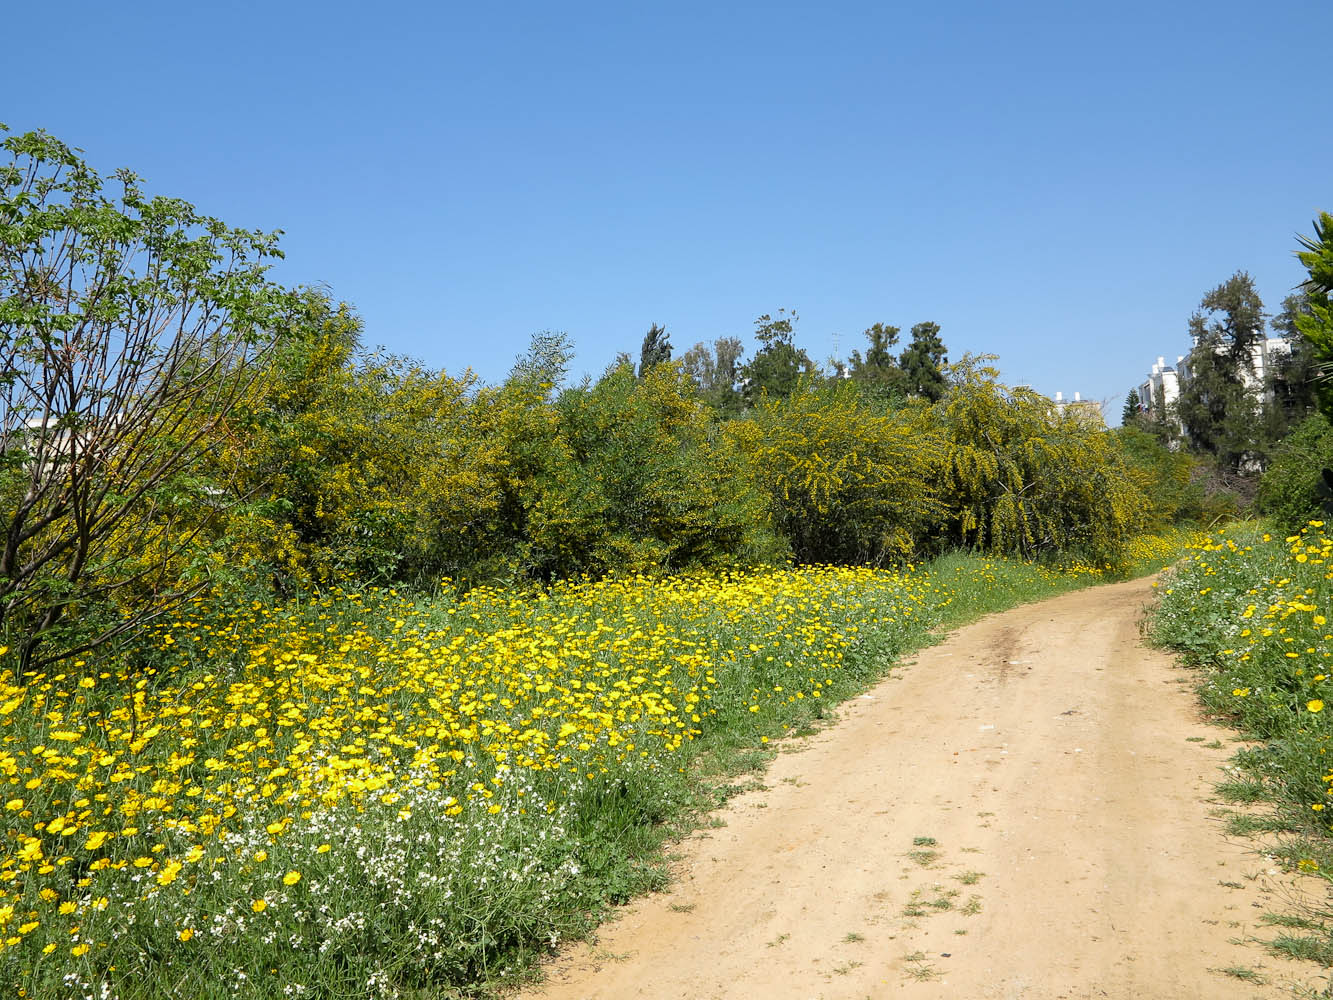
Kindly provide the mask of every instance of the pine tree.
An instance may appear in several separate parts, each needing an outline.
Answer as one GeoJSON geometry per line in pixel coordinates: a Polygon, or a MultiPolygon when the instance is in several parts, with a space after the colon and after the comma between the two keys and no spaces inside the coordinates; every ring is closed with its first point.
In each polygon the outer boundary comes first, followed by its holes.
{"type": "Polygon", "coordinates": [[[939,335],[940,326],[932,321],[915,324],[911,330],[912,340],[900,357],[900,364],[908,393],[936,402],[943,396],[946,384],[943,368],[948,362],[945,345],[939,335]]]}
{"type": "Polygon", "coordinates": [[[1122,415],[1122,426],[1129,426],[1136,421],[1141,414],[1142,408],[1140,397],[1136,389],[1131,389],[1126,398],[1122,415]]]}
{"type": "Polygon", "coordinates": [[[645,335],[641,347],[639,369],[638,373],[641,378],[655,365],[669,362],[672,357],[672,348],[666,328],[653,323],[645,335]]]}

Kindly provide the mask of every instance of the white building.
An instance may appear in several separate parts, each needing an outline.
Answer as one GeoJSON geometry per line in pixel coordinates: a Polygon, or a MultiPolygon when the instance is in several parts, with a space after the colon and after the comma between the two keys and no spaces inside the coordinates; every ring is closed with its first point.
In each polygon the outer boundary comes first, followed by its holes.
{"type": "Polygon", "coordinates": [[[1075,392],[1072,399],[1066,400],[1061,391],[1056,391],[1053,403],[1058,416],[1070,415],[1076,416],[1083,421],[1094,426],[1105,426],[1105,420],[1101,404],[1093,400],[1083,400],[1079,392],[1075,392]]]}
{"type": "MultiPolygon", "coordinates": [[[[1178,356],[1175,366],[1167,365],[1164,357],[1159,356],[1147,379],[1137,387],[1142,412],[1151,417],[1158,417],[1157,409],[1164,408],[1164,416],[1169,418],[1175,413],[1174,405],[1179,398],[1182,387],[1188,383],[1191,376],[1188,356],[1178,356]]],[[[1241,368],[1241,383],[1265,405],[1273,403],[1273,395],[1268,385],[1268,378],[1282,359],[1291,354],[1292,344],[1287,338],[1277,337],[1257,341],[1251,349],[1251,366],[1241,368]]],[[[1177,415],[1173,417],[1176,430],[1183,433],[1183,424],[1177,415]]],[[[1226,347],[1217,347],[1218,352],[1224,351],[1226,347]]]]}
{"type": "Polygon", "coordinates": [[[1151,417],[1158,417],[1157,408],[1165,408],[1166,413],[1174,412],[1172,408],[1179,397],[1181,377],[1178,368],[1184,364],[1185,359],[1180,356],[1177,360],[1177,367],[1168,366],[1163,356],[1159,356],[1148,377],[1137,389],[1142,412],[1151,417]]]}

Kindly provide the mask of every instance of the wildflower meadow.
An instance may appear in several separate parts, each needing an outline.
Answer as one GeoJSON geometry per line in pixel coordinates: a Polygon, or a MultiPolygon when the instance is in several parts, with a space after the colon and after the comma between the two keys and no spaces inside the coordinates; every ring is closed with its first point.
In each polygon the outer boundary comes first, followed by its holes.
{"type": "MultiPolygon", "coordinates": [[[[218,615],[200,601],[174,620],[156,625],[149,644],[121,662],[74,660],[55,673],[32,672],[0,691],[0,765],[4,835],[0,852],[0,977],[20,996],[439,996],[505,982],[564,937],[584,933],[604,907],[663,882],[656,849],[684,813],[718,801],[704,777],[735,766],[726,762],[824,714],[830,704],[863,686],[940,625],[1102,578],[1106,570],[955,557],[898,570],[824,567],[565,583],[544,589],[448,591],[431,600],[384,591],[331,591],[317,601],[250,604],[218,615]]],[[[1166,559],[1179,542],[1137,543],[1141,559],[1166,559]]]]}

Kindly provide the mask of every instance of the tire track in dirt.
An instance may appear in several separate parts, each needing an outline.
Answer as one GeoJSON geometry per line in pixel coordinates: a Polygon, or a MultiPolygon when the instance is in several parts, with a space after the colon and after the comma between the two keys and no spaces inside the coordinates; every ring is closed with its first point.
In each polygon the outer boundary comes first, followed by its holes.
{"type": "Polygon", "coordinates": [[[1143,647],[1137,628],[1151,588],[1144,580],[1087,589],[999,614],[960,630],[839,711],[838,723],[814,737],[787,745],[763,777],[765,789],[739,796],[717,815],[725,826],[700,832],[684,844],[672,891],[641,900],[600,930],[596,943],[568,948],[549,965],[547,984],[524,995],[532,1000],[620,1000],[624,998],[1003,998],[1009,1000],[1286,997],[1293,983],[1322,984],[1314,966],[1272,958],[1253,938],[1273,934],[1259,923],[1272,892],[1297,893],[1248,842],[1228,841],[1212,812],[1212,785],[1231,750],[1203,744],[1228,734],[1200,720],[1188,675],[1165,654],[1143,647]]]}

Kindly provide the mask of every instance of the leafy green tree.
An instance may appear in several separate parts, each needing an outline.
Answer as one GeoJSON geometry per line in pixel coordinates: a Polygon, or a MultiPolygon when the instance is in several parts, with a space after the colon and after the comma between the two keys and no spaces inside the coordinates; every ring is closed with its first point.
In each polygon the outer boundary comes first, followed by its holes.
{"type": "Polygon", "coordinates": [[[1128,465],[1130,478],[1148,500],[1144,528],[1154,532],[1179,523],[1197,523],[1203,518],[1204,508],[1203,490],[1194,477],[1199,459],[1185,451],[1169,447],[1153,430],[1150,424],[1140,419],[1128,422],[1113,432],[1115,442],[1128,465]]]}
{"type": "Polygon", "coordinates": [[[1167,403],[1164,383],[1159,381],[1153,388],[1153,397],[1150,412],[1146,415],[1146,419],[1140,418],[1142,427],[1156,438],[1162,446],[1175,451],[1180,448],[1180,426],[1179,408],[1176,402],[1167,403]]]}
{"type": "Polygon", "coordinates": [[[899,359],[907,392],[935,403],[943,397],[947,383],[943,368],[948,364],[945,345],[939,335],[940,326],[932,322],[923,322],[912,326],[911,341],[899,359]]]}
{"type": "Polygon", "coordinates": [[[737,386],[740,375],[741,359],[745,349],[738,338],[724,337],[716,340],[711,348],[703,343],[697,343],[681,357],[682,369],[694,382],[700,395],[716,415],[724,419],[738,415],[743,408],[743,398],[737,386]]]}
{"type": "Polygon", "coordinates": [[[1237,474],[1254,461],[1263,444],[1259,420],[1261,402],[1255,376],[1254,355],[1264,336],[1263,304],[1248,273],[1239,272],[1206,294],[1188,323],[1193,343],[1188,359],[1188,378],[1183,381],[1177,406],[1189,440],[1193,448],[1214,456],[1226,470],[1237,474]]]}
{"type": "Polygon", "coordinates": [[[1270,324],[1273,331],[1282,337],[1292,340],[1301,338],[1298,322],[1299,317],[1310,314],[1309,296],[1304,289],[1299,289],[1284,298],[1279,312],[1272,317],[1270,324]]]}
{"type": "Polygon", "coordinates": [[[764,398],[783,399],[795,391],[803,376],[814,375],[815,367],[806,352],[794,345],[794,327],[798,317],[794,311],[780,309],[776,318],[768,314],[761,315],[755,322],[755,336],[760,345],[753,358],[740,369],[744,384],[743,395],[746,405],[755,406],[764,398]]]}
{"type": "Polygon", "coordinates": [[[291,297],[267,279],[268,262],[280,255],[275,235],[231,228],[178,199],[146,196],[130,170],[103,179],[76,151],[42,131],[3,139],[11,160],[0,168],[0,536],[0,625],[26,668],[83,652],[134,630],[204,584],[175,575],[200,538],[181,527],[197,507],[217,501],[195,474],[291,306],[291,297]]]}
{"type": "Polygon", "coordinates": [[[1314,413],[1299,425],[1296,430],[1279,444],[1259,483],[1257,504],[1261,513],[1273,516],[1284,528],[1297,531],[1309,521],[1325,515],[1330,498],[1323,472],[1333,464],[1333,427],[1321,413],[1314,413]]]}
{"type": "Polygon", "coordinates": [[[878,398],[887,399],[905,393],[905,377],[893,350],[898,340],[899,328],[881,323],[876,323],[864,332],[868,345],[864,357],[858,349],[853,351],[849,360],[849,369],[852,380],[878,398]]]}
{"type": "Polygon", "coordinates": [[[493,529],[500,502],[499,474],[505,465],[498,440],[481,424],[473,377],[454,378],[404,358],[363,353],[359,347],[360,321],[345,304],[336,305],[313,291],[305,295],[302,318],[273,357],[273,363],[233,412],[226,441],[217,459],[215,480],[240,497],[254,499],[245,517],[229,519],[228,572],[247,566],[267,569],[282,589],[346,579],[377,583],[432,583],[443,575],[465,575],[479,554],[504,544],[493,529]]]}
{"type": "Polygon", "coordinates": [[[669,365],[657,365],[639,380],[625,367],[610,371],[596,383],[570,388],[557,399],[558,437],[548,448],[549,463],[533,484],[526,520],[529,564],[534,575],[546,579],[586,573],[594,575],[730,565],[774,554],[775,545],[761,494],[752,485],[741,454],[726,437],[714,434],[710,418],[688,377],[669,365]]]}
{"type": "Polygon", "coordinates": [[[1128,426],[1137,421],[1142,416],[1142,404],[1136,388],[1130,390],[1127,395],[1122,413],[1122,426],[1128,426]]]}
{"type": "Polygon", "coordinates": [[[639,368],[638,374],[641,378],[653,367],[657,365],[670,362],[672,355],[672,347],[667,330],[654,322],[646,333],[641,346],[639,368]]]}
{"type": "Polygon", "coordinates": [[[1289,347],[1286,353],[1270,352],[1265,391],[1271,404],[1264,408],[1264,436],[1268,442],[1277,442],[1284,438],[1317,409],[1315,395],[1317,366],[1311,345],[1298,328],[1297,319],[1309,312],[1308,298],[1302,290],[1284,298],[1281,311],[1270,321],[1273,331],[1286,340],[1289,347]]]}
{"type": "Polygon", "coordinates": [[[507,381],[526,384],[546,398],[554,398],[556,391],[564,382],[574,354],[572,342],[566,332],[546,330],[533,334],[527,351],[516,358],[507,381]]]}

